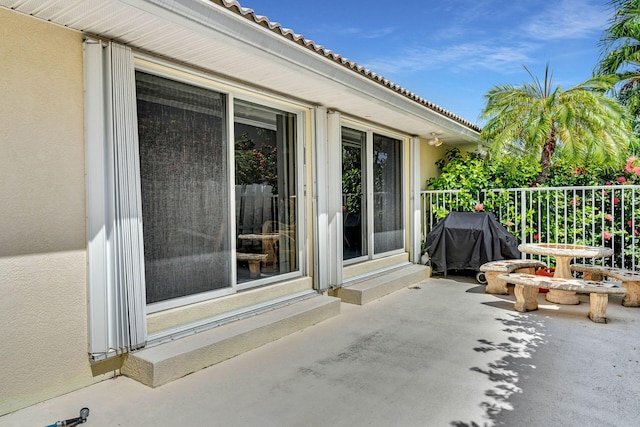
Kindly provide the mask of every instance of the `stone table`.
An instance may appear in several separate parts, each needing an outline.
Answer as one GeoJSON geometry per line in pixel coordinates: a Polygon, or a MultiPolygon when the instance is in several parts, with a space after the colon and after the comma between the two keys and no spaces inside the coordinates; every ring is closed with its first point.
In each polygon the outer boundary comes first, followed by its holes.
{"type": "MultiPolygon", "coordinates": [[[[570,266],[571,261],[575,258],[593,258],[608,257],[614,254],[611,248],[559,243],[524,243],[517,246],[520,251],[526,253],[554,257],[556,261],[554,277],[567,279],[572,277],[570,266]]],[[[579,303],[579,299],[575,292],[555,290],[551,289],[546,295],[546,300],[553,303],[570,305],[579,303]]]]}

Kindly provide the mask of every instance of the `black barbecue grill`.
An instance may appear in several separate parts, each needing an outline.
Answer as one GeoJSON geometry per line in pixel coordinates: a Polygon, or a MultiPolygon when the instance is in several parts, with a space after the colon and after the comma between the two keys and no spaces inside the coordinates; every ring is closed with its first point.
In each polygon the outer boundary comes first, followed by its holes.
{"type": "Polygon", "coordinates": [[[481,265],[487,262],[505,259],[520,259],[522,254],[517,250],[518,239],[504,227],[492,212],[451,212],[436,224],[427,237],[425,243],[425,248],[431,260],[431,265],[434,273],[442,273],[446,276],[448,270],[471,270],[477,272],[476,278],[480,283],[485,283],[484,277],[479,271],[481,265]]]}

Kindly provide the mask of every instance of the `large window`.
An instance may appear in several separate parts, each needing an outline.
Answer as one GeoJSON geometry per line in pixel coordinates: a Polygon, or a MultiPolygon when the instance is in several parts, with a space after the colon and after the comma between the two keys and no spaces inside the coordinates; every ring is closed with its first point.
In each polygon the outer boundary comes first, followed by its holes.
{"type": "Polygon", "coordinates": [[[144,250],[147,304],[222,288],[230,286],[229,199],[229,178],[225,96],[213,91],[137,71],[136,80],[144,250]]]}
{"type": "Polygon", "coordinates": [[[239,100],[234,103],[235,162],[235,176],[237,275],[239,283],[254,281],[298,270],[297,209],[296,151],[295,147],[296,115],[248,102],[239,100]]]}

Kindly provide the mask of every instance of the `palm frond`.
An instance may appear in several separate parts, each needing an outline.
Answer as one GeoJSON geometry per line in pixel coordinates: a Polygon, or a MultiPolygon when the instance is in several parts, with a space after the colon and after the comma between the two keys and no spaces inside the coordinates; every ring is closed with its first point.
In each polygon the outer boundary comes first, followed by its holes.
{"type": "Polygon", "coordinates": [[[525,67],[533,81],[519,85],[500,85],[489,90],[485,96],[487,102],[481,116],[488,120],[481,133],[482,139],[489,141],[491,156],[523,149],[531,159],[537,156],[542,163],[541,181],[546,176],[547,152],[543,156],[543,147],[547,147],[552,155],[561,156],[577,164],[597,164],[605,166],[618,161],[634,140],[629,125],[627,110],[615,100],[607,95],[619,80],[619,76],[610,74],[595,76],[565,91],[559,86],[553,87],[552,78],[547,65],[543,80],[538,79],[525,67]]]}

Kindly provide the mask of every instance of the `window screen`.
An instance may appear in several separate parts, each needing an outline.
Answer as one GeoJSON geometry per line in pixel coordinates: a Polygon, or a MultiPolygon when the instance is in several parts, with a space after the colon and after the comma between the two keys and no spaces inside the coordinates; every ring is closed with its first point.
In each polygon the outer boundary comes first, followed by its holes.
{"type": "Polygon", "coordinates": [[[225,114],[226,100],[224,95],[213,91],[141,72],[136,72],[137,103],[145,267],[147,304],[223,288],[230,286],[229,195],[228,147],[225,114]]]}

